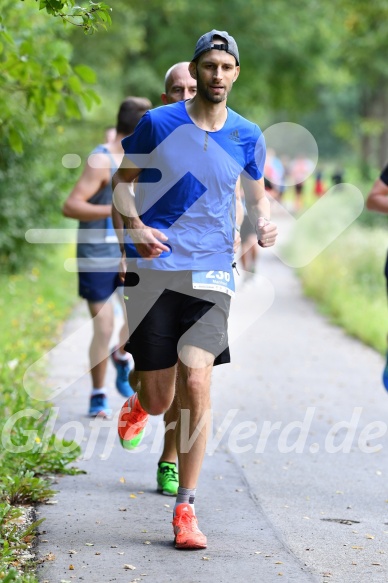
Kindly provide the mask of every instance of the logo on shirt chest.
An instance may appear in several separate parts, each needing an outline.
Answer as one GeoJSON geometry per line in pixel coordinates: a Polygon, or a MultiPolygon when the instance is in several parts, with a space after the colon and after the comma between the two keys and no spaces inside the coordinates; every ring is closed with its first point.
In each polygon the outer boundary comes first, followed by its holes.
{"type": "Polygon", "coordinates": [[[237,129],[236,129],[229,134],[228,138],[236,142],[239,142],[240,140],[239,133],[237,129]]]}

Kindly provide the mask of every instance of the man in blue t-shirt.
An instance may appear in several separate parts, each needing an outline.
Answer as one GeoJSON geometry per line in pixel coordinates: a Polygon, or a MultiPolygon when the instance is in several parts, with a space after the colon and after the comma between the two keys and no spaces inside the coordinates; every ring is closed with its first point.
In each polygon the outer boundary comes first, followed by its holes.
{"type": "Polygon", "coordinates": [[[189,70],[197,85],[197,94],[192,99],[158,108],[144,115],[133,135],[122,141],[126,157],[113,178],[114,203],[125,223],[127,234],[121,248],[129,264],[126,276],[127,316],[131,334],[127,347],[134,357],[138,391],[124,404],[119,417],[119,437],[124,448],[132,449],[140,443],[149,415],[164,413],[174,398],[176,373],[178,373],[177,391],[181,408],[178,430],[179,487],[174,512],[173,525],[176,548],[206,548],[206,537],[198,528],[194,510],[196,487],[202,464],[210,422],[210,383],[213,365],[229,362],[227,328],[230,300],[234,290],[232,269],[235,220],[235,185],[240,176],[246,199],[247,208],[262,247],[273,246],[277,235],[276,226],[269,221],[270,206],[265,194],[263,175],[265,144],[260,128],[226,107],[226,98],[239,74],[239,56],[236,42],[227,32],[212,30],[198,40],[189,70]]]}

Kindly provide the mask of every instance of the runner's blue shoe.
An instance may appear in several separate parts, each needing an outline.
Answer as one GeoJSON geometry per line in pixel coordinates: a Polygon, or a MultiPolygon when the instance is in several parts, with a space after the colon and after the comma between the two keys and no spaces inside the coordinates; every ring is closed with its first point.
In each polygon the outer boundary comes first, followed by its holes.
{"type": "Polygon", "coordinates": [[[384,367],[382,378],[385,389],[388,391],[388,351],[387,354],[385,368],[384,367]]]}
{"type": "Polygon", "coordinates": [[[89,415],[91,417],[100,417],[105,418],[110,416],[112,412],[108,405],[107,397],[103,394],[99,394],[97,395],[91,396],[90,400],[89,415]]]}
{"type": "Polygon", "coordinates": [[[133,360],[131,356],[125,361],[118,359],[116,355],[117,347],[116,347],[111,354],[112,361],[115,367],[117,372],[116,381],[116,387],[118,391],[122,396],[127,398],[134,394],[133,390],[129,383],[129,375],[133,367],[133,360]]]}

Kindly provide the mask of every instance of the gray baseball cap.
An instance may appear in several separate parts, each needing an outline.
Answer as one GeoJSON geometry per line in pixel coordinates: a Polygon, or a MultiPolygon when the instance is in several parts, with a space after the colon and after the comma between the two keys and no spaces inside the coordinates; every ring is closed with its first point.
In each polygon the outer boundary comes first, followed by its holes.
{"type": "Polygon", "coordinates": [[[192,61],[196,60],[199,56],[205,52],[215,49],[224,50],[234,56],[236,60],[237,65],[239,65],[239,54],[237,44],[234,38],[225,31],[220,31],[213,29],[213,30],[205,34],[200,37],[196,44],[195,51],[192,61]],[[217,41],[213,42],[214,35],[220,37],[226,42],[217,41]]]}

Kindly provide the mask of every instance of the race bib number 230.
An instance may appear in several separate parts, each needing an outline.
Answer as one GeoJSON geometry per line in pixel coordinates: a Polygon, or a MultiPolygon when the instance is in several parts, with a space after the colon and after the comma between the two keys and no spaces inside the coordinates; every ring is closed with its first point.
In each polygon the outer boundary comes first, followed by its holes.
{"type": "Polygon", "coordinates": [[[232,270],[230,271],[211,270],[207,271],[192,271],[192,279],[193,289],[211,290],[225,293],[233,297],[235,293],[235,284],[232,270]]]}

